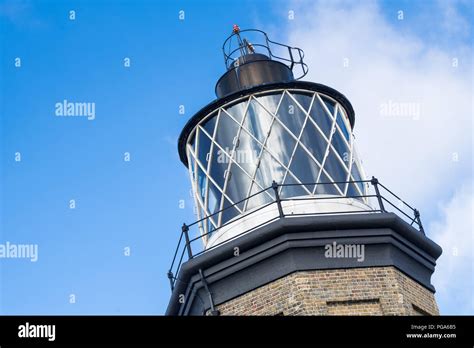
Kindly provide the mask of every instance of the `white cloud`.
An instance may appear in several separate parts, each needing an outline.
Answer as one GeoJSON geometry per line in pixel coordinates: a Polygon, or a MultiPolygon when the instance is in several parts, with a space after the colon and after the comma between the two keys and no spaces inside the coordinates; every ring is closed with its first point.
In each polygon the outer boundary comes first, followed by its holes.
{"type": "MultiPolygon", "coordinates": [[[[355,132],[358,149],[368,176],[374,175],[401,197],[421,209],[422,216],[436,216],[436,210],[441,212],[435,222],[424,221],[426,232],[444,248],[444,254],[439,260],[435,275],[438,303],[443,314],[472,313],[473,271],[472,218],[473,186],[465,184],[462,190],[455,190],[461,182],[472,181],[472,125],[473,113],[472,48],[463,44],[458,38],[470,35],[470,27],[453,5],[427,4],[435,7],[437,12],[431,18],[445,18],[439,27],[444,39],[435,43],[411,31],[407,21],[396,21],[397,12],[389,22],[376,2],[353,2],[321,1],[311,5],[298,3],[294,4],[295,20],[288,24],[287,42],[303,49],[311,73],[304,79],[325,84],[343,92],[353,105],[356,115],[355,132]],[[383,106],[404,104],[414,106],[412,115],[398,116],[383,115],[383,106]],[[452,194],[456,192],[451,201],[440,207],[436,204],[452,194]],[[458,247],[458,256],[453,256],[453,247],[458,247]],[[349,63],[348,68],[343,65],[345,58],[349,63]],[[455,67],[456,58],[459,65],[455,67]]],[[[430,16],[422,15],[426,26],[430,26],[430,16]]]]}
{"type": "MultiPolygon", "coordinates": [[[[326,84],[337,89],[348,97],[354,107],[356,114],[355,132],[359,151],[368,175],[374,175],[409,200],[421,205],[421,197],[432,199],[432,193],[442,188],[442,179],[462,175],[458,168],[471,159],[472,85],[472,76],[470,72],[470,49],[461,46],[447,52],[428,45],[421,38],[409,34],[402,21],[396,26],[389,24],[376,4],[364,2],[356,5],[331,1],[317,3],[310,8],[295,7],[295,21],[290,25],[288,42],[305,50],[305,59],[310,68],[310,74],[305,79],[326,84]],[[385,116],[381,114],[383,105],[410,104],[420,109],[419,115],[385,116]],[[452,164],[453,153],[458,153],[461,163],[452,164]],[[457,69],[452,66],[453,58],[457,58],[459,63],[457,69]],[[346,68],[342,64],[347,57],[350,66],[346,68]]],[[[455,13],[450,12],[451,20],[455,13]]]]}
{"type": "Polygon", "coordinates": [[[474,314],[474,261],[472,254],[474,247],[473,228],[474,200],[472,183],[468,182],[460,188],[449,202],[439,205],[440,218],[431,224],[429,229],[434,241],[443,247],[443,253],[439,260],[432,280],[437,290],[437,298],[440,308],[447,308],[447,312],[441,314],[474,314]],[[458,309],[453,312],[453,308],[458,309]]]}
{"type": "Polygon", "coordinates": [[[466,36],[468,34],[470,34],[470,27],[467,19],[461,16],[457,7],[458,2],[438,0],[438,3],[441,9],[442,17],[442,28],[450,34],[466,36]]]}

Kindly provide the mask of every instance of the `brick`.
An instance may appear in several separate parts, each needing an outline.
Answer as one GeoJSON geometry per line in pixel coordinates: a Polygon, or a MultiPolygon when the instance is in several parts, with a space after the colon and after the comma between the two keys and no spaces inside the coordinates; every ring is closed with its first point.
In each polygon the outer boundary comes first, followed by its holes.
{"type": "Polygon", "coordinates": [[[238,297],[221,304],[217,308],[222,315],[276,315],[282,313],[286,315],[439,315],[438,308],[433,293],[395,268],[391,267],[376,267],[374,268],[359,268],[339,270],[326,270],[295,272],[238,297]]]}

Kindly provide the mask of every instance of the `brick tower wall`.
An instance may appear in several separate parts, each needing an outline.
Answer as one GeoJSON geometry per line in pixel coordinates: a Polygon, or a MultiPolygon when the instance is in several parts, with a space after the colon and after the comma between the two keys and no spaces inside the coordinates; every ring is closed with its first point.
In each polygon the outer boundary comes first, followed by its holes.
{"type": "Polygon", "coordinates": [[[386,267],[357,268],[330,270],[301,271],[290,274],[217,306],[222,315],[440,315],[433,293],[392,266],[386,267]]]}

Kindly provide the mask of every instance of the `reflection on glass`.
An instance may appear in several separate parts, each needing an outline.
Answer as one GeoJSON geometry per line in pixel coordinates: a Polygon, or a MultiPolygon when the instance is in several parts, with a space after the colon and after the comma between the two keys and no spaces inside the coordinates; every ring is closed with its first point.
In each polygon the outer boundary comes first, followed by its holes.
{"type": "Polygon", "coordinates": [[[275,114],[275,112],[278,106],[279,102],[281,98],[281,93],[277,93],[279,94],[275,94],[262,96],[255,97],[270,113],[275,114]]]}
{"type": "Polygon", "coordinates": [[[213,218],[211,217],[206,220],[207,222],[207,232],[210,234],[208,235],[209,237],[211,233],[215,228],[212,222],[215,222],[211,219],[213,218]]]}
{"type": "MultiPolygon", "coordinates": [[[[328,174],[332,177],[333,181],[338,182],[343,182],[347,181],[347,171],[342,164],[335,154],[334,149],[331,148],[324,164],[324,167],[328,174]]],[[[345,184],[341,183],[336,184],[340,189],[343,193],[345,189],[345,184]]]]}
{"type": "Polygon", "coordinates": [[[258,140],[263,143],[269,131],[272,120],[272,116],[259,104],[255,100],[251,100],[248,109],[248,115],[244,120],[243,125],[248,132],[251,134],[258,140]]]}
{"type": "MultiPolygon", "coordinates": [[[[353,198],[360,195],[360,193],[358,192],[354,183],[350,183],[352,184],[349,184],[347,193],[347,197],[351,197],[353,198]]],[[[357,199],[361,200],[361,198],[359,198],[357,199]]]]}
{"type": "Polygon", "coordinates": [[[224,224],[228,222],[239,214],[239,212],[233,205],[229,200],[224,197],[224,202],[223,209],[226,209],[221,212],[221,224],[224,224]]]}
{"type": "Polygon", "coordinates": [[[215,136],[217,142],[225,151],[229,152],[233,149],[233,145],[234,139],[237,135],[239,126],[235,121],[224,112],[221,112],[219,119],[219,124],[215,136]]]}
{"type": "MultiPolygon", "coordinates": [[[[363,180],[361,177],[360,172],[357,165],[357,162],[355,162],[352,167],[351,174],[355,181],[363,180]]],[[[357,183],[361,192],[365,192],[364,191],[363,183],[357,183]]]]}
{"type": "Polygon", "coordinates": [[[264,151],[262,155],[260,163],[256,173],[256,180],[261,187],[265,188],[270,187],[274,179],[278,184],[282,182],[284,176],[285,170],[267,151],[264,151]]]}
{"type": "Polygon", "coordinates": [[[216,125],[217,117],[217,113],[213,113],[215,114],[209,118],[202,126],[211,137],[214,135],[214,130],[216,125]]]}
{"type": "Polygon", "coordinates": [[[196,163],[194,157],[194,156],[192,153],[191,147],[188,143],[187,152],[187,156],[189,167],[191,177],[193,182],[194,182],[195,174],[195,169],[196,163]]]}
{"type": "Polygon", "coordinates": [[[306,116],[304,112],[300,109],[292,98],[285,93],[283,96],[281,103],[276,116],[296,137],[298,136],[304,123],[306,116]]]}
{"type": "Polygon", "coordinates": [[[302,94],[299,92],[292,92],[290,93],[289,93],[297,102],[303,109],[304,111],[308,112],[310,107],[313,96],[312,95],[302,94]]]}
{"type": "Polygon", "coordinates": [[[251,176],[254,174],[258,161],[258,157],[260,153],[261,149],[261,145],[255,140],[242,128],[239,138],[234,155],[233,160],[236,162],[251,176]]]}
{"type": "Polygon", "coordinates": [[[319,163],[322,163],[328,145],[326,140],[320,136],[315,126],[311,122],[307,122],[300,139],[301,143],[303,144],[319,163]]]}
{"type": "Polygon", "coordinates": [[[209,171],[210,175],[221,189],[223,189],[225,181],[224,174],[228,167],[230,160],[230,156],[229,158],[227,151],[221,150],[218,146],[214,145],[212,151],[211,161],[209,171]]]}
{"type": "MultiPolygon", "coordinates": [[[[208,205],[208,209],[211,215],[219,211],[222,194],[221,193],[213,183],[209,180],[209,184],[208,182],[209,188],[208,205]]],[[[216,217],[215,220],[217,219],[216,217]]]]}
{"type": "Polygon", "coordinates": [[[206,190],[207,177],[201,167],[198,164],[197,169],[197,184],[199,188],[199,191],[201,199],[204,203],[204,200],[206,195],[205,188],[206,190]]]}
{"type": "Polygon", "coordinates": [[[348,167],[349,167],[350,157],[350,150],[339,131],[337,129],[334,133],[331,141],[336,151],[344,162],[344,164],[348,167]]]}
{"type": "MultiPolygon", "coordinates": [[[[248,191],[250,188],[251,181],[248,175],[243,172],[235,163],[232,163],[230,171],[230,178],[228,179],[226,191],[227,196],[235,203],[245,199],[248,191]]],[[[239,208],[243,209],[244,203],[243,201],[242,203],[238,204],[239,208]]]]}
{"type": "Polygon", "coordinates": [[[201,164],[207,168],[208,161],[212,140],[200,129],[197,130],[198,138],[198,147],[197,151],[198,159],[200,160],[201,164]]]}
{"type": "Polygon", "coordinates": [[[336,195],[340,195],[339,191],[338,191],[333,183],[332,184],[333,180],[330,180],[328,176],[326,175],[324,171],[323,171],[317,184],[315,194],[336,195]]]}
{"type": "MultiPolygon", "coordinates": [[[[284,180],[284,184],[287,184],[292,186],[283,186],[281,189],[281,193],[280,191],[281,198],[287,198],[304,196],[308,195],[308,193],[294,177],[289,172],[284,180]],[[298,184],[296,185],[292,185],[293,184],[298,184]]],[[[316,179],[313,180],[316,181],[316,179]]]]}
{"type": "Polygon", "coordinates": [[[274,122],[269,136],[267,142],[266,146],[277,159],[286,166],[288,166],[292,153],[296,143],[296,139],[293,138],[278,122],[274,122]]]}
{"type": "Polygon", "coordinates": [[[311,109],[310,116],[313,121],[317,124],[319,128],[327,139],[329,139],[333,121],[327,113],[323,106],[321,104],[319,98],[315,98],[311,109]]]}
{"type": "MultiPolygon", "coordinates": [[[[359,158],[358,159],[358,154],[354,143],[353,146],[353,162],[351,170],[352,179],[356,181],[361,180],[366,180],[362,176],[361,164],[359,158]]],[[[357,185],[362,193],[364,194],[365,192],[365,188],[364,183],[357,183],[357,185]]]]}
{"type": "Polygon", "coordinates": [[[247,105],[248,103],[248,99],[241,101],[225,109],[229,115],[230,114],[238,123],[241,123],[246,110],[247,105]]]}
{"type": "Polygon", "coordinates": [[[255,196],[251,197],[247,202],[246,210],[250,210],[254,208],[259,207],[270,202],[274,201],[274,198],[269,195],[268,190],[264,192],[262,188],[261,188],[254,182],[251,189],[249,196],[251,196],[255,194],[255,196]]]}
{"type": "Polygon", "coordinates": [[[194,132],[191,136],[190,140],[188,142],[188,146],[190,145],[193,150],[195,150],[195,134],[194,132]]]}
{"type": "Polygon", "coordinates": [[[347,142],[350,142],[350,136],[343,118],[345,117],[338,108],[336,121],[339,127],[343,133],[345,138],[346,138],[347,142]]]}
{"type": "Polygon", "coordinates": [[[313,192],[315,186],[310,184],[316,182],[320,170],[318,165],[308,156],[307,152],[303,150],[302,146],[298,146],[295,153],[294,157],[291,163],[290,170],[303,184],[309,184],[305,187],[310,191],[308,192],[313,192]]]}
{"type": "Polygon", "coordinates": [[[333,101],[326,97],[320,94],[322,100],[328,109],[331,116],[334,116],[335,107],[335,103],[333,101]]]}

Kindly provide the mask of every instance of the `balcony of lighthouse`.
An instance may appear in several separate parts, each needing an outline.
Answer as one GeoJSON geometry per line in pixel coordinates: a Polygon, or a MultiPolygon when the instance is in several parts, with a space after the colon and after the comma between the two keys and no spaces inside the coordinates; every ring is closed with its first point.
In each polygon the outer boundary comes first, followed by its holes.
{"type": "Polygon", "coordinates": [[[355,148],[351,122],[346,115],[345,110],[336,100],[323,93],[300,89],[283,88],[248,94],[217,107],[212,104],[211,111],[198,120],[192,131],[187,137],[185,161],[189,170],[197,209],[198,221],[183,225],[168,276],[172,287],[181,266],[185,261],[205,253],[248,233],[258,233],[259,229],[280,219],[290,219],[310,216],[316,218],[320,216],[389,213],[393,213],[424,234],[419,212],[374,178],[367,181],[355,148]]]}
{"type": "MultiPolygon", "coordinates": [[[[304,222],[306,218],[316,219],[321,218],[324,224],[328,225],[327,217],[331,215],[344,215],[350,217],[359,214],[379,214],[382,219],[387,216],[400,217],[402,224],[410,225],[422,235],[425,235],[419,212],[381,183],[375,177],[369,180],[364,180],[340,182],[332,182],[279,184],[274,182],[268,187],[252,194],[245,199],[190,224],[182,224],[181,232],[168,273],[171,289],[173,290],[182,266],[185,262],[198,257],[249,233],[257,233],[267,225],[287,219],[299,219],[304,222]],[[331,194],[311,194],[282,198],[280,193],[288,189],[297,191],[309,186],[329,186],[337,184],[354,185],[362,185],[366,189],[362,195],[348,193],[344,196],[331,194]],[[267,196],[271,199],[260,200],[261,204],[238,215],[221,225],[206,232],[204,227],[209,223],[209,219],[218,217],[228,210],[252,200],[267,196]]],[[[240,251],[233,249],[237,256],[240,251]]]]}

